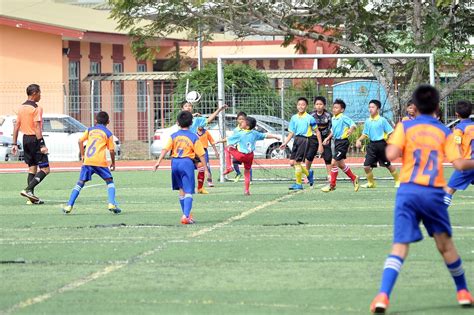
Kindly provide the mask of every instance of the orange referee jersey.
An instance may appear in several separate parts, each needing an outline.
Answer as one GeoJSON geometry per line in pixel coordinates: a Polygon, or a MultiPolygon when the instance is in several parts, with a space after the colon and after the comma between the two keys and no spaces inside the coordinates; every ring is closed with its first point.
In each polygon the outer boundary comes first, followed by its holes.
{"type": "Polygon", "coordinates": [[[23,134],[28,135],[36,135],[35,128],[35,123],[40,121],[40,125],[42,129],[42,119],[43,109],[34,102],[29,100],[19,106],[17,116],[17,124],[19,124],[19,129],[23,134]]]}
{"type": "Polygon", "coordinates": [[[98,125],[88,128],[80,139],[81,143],[87,140],[87,144],[85,150],[84,165],[104,167],[107,167],[108,165],[106,157],[106,149],[111,151],[115,149],[115,145],[112,132],[103,125],[99,124],[98,125]]]}
{"type": "Polygon", "coordinates": [[[409,120],[399,123],[390,137],[387,143],[398,146],[403,152],[402,157],[402,167],[400,173],[400,183],[413,183],[425,186],[442,187],[446,186],[446,182],[443,175],[443,162],[446,157],[449,162],[451,162],[462,157],[456,146],[452,132],[435,118],[428,115],[419,115],[413,120],[409,120]]]}

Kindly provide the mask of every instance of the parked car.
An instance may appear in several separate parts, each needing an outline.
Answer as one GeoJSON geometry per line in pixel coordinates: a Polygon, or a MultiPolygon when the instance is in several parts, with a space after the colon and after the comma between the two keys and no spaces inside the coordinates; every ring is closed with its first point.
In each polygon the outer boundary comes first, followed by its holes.
{"type": "MultiPolygon", "coordinates": [[[[48,157],[50,161],[76,161],[80,160],[80,156],[79,149],[77,144],[79,139],[87,128],[85,125],[73,118],[67,115],[61,114],[43,114],[43,135],[49,151],[48,157]]],[[[0,116],[0,132],[5,136],[13,137],[14,124],[16,120],[16,116],[10,115],[5,116],[0,116]]],[[[121,144],[119,139],[114,136],[116,156],[119,158],[121,154],[121,144]]],[[[18,140],[21,144],[22,136],[19,135],[18,140]]]]}
{"type": "MultiPolygon", "coordinates": [[[[256,158],[279,159],[288,158],[290,154],[293,141],[290,142],[285,150],[280,150],[279,147],[283,141],[280,140],[270,139],[266,139],[261,141],[257,141],[254,153],[256,158]]],[[[151,146],[151,153],[155,156],[159,156],[164,145],[165,145],[172,133],[176,132],[179,128],[176,124],[171,127],[162,129],[157,129],[155,132],[153,142],[151,146]]],[[[281,135],[281,130],[277,130],[265,123],[260,119],[253,115],[251,116],[257,119],[257,125],[255,129],[260,132],[273,134],[277,135],[281,135]]],[[[226,114],[225,119],[226,135],[227,137],[231,135],[233,130],[236,126],[236,114],[226,114]]],[[[221,139],[218,122],[217,121],[212,122],[207,128],[215,140],[221,139]]],[[[215,155],[214,151],[210,148],[209,153],[210,157],[214,157],[215,155]]]]}
{"type": "MultiPolygon", "coordinates": [[[[456,125],[460,123],[461,119],[457,119],[445,125],[450,129],[453,129],[456,125]]],[[[471,114],[469,118],[474,122],[474,114],[471,114]]]]}
{"type": "Polygon", "coordinates": [[[23,160],[24,156],[24,154],[23,149],[21,144],[18,144],[18,153],[15,155],[12,154],[13,139],[12,137],[0,135],[0,162],[5,161],[16,161],[23,160]]]}
{"type": "Polygon", "coordinates": [[[270,126],[281,133],[282,127],[283,125],[283,130],[288,133],[289,122],[279,117],[274,116],[260,115],[251,115],[251,116],[260,121],[270,126]]]}

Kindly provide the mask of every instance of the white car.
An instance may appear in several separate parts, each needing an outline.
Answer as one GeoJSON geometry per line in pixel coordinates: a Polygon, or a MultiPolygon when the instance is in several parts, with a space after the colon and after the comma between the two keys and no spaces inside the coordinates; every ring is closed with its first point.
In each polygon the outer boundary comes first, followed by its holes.
{"type": "MultiPolygon", "coordinates": [[[[79,139],[83,134],[87,127],[75,119],[67,115],[61,114],[43,114],[43,134],[49,153],[48,155],[49,161],[80,161],[80,156],[79,149],[77,144],[79,139]]],[[[10,115],[5,116],[0,116],[0,131],[3,135],[12,137],[13,135],[14,124],[16,120],[16,116],[10,115]]],[[[114,136],[115,148],[117,159],[121,154],[121,145],[119,139],[114,136]]],[[[22,139],[22,135],[18,137],[18,141],[21,143],[22,139]]]]}
{"type": "MultiPolygon", "coordinates": [[[[290,142],[285,150],[280,150],[279,147],[282,143],[282,140],[266,139],[261,141],[257,141],[254,155],[256,158],[277,159],[284,159],[289,157],[293,141],[290,142]]],[[[153,142],[151,146],[151,154],[155,156],[159,156],[164,146],[172,134],[180,129],[176,124],[171,127],[162,129],[157,129],[155,132],[153,142]]],[[[256,130],[263,133],[268,133],[276,135],[281,135],[281,130],[276,130],[270,126],[258,119],[257,120],[257,125],[255,129],[256,130]]],[[[232,135],[232,132],[236,125],[236,114],[226,114],[225,118],[226,132],[227,137],[232,135]]],[[[219,130],[218,118],[205,128],[209,130],[212,136],[216,141],[221,138],[219,130]]],[[[214,149],[209,148],[209,157],[215,157],[214,149]]],[[[287,134],[283,135],[286,137],[287,134]]]]}

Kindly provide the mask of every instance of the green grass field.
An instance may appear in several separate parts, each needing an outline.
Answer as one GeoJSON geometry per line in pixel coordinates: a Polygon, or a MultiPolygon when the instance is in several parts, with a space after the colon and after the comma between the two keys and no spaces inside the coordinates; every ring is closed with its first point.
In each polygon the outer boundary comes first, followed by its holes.
{"type": "MultiPolygon", "coordinates": [[[[52,173],[36,191],[47,202],[41,206],[28,206],[18,193],[25,185],[25,174],[0,175],[0,301],[0,313],[31,314],[368,314],[371,300],[377,292],[384,261],[390,249],[392,230],[392,214],[395,192],[392,181],[379,181],[377,190],[362,190],[355,194],[349,182],[341,182],[335,192],[324,194],[317,189],[294,193],[288,192],[288,182],[255,182],[251,187],[252,196],[244,197],[242,183],[218,184],[208,196],[196,195],[193,211],[197,224],[188,227],[179,224],[181,214],[176,192],[171,191],[169,171],[156,172],[115,172],[118,199],[123,210],[122,215],[111,215],[106,208],[106,187],[96,178],[82,191],[72,215],[66,216],[60,210],[60,204],[66,202],[79,173],[52,173]]],[[[412,246],[410,255],[392,295],[389,314],[473,314],[474,309],[460,309],[456,303],[454,285],[431,239],[412,246]]],[[[467,191],[457,193],[450,209],[455,238],[470,284],[474,289],[474,190],[471,186],[467,191]]],[[[386,170],[376,170],[378,176],[387,176],[386,170]]]]}

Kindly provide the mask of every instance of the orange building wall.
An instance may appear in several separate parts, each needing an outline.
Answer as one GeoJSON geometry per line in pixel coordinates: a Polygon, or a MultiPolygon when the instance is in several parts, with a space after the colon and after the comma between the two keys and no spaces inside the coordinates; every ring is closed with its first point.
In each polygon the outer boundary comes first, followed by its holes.
{"type": "Polygon", "coordinates": [[[39,104],[44,108],[45,113],[56,113],[63,112],[63,89],[62,80],[63,76],[62,57],[62,41],[60,36],[0,25],[0,115],[5,114],[14,114],[15,108],[18,104],[26,100],[26,88],[28,84],[35,83],[40,84],[42,91],[42,99],[39,104]]]}

